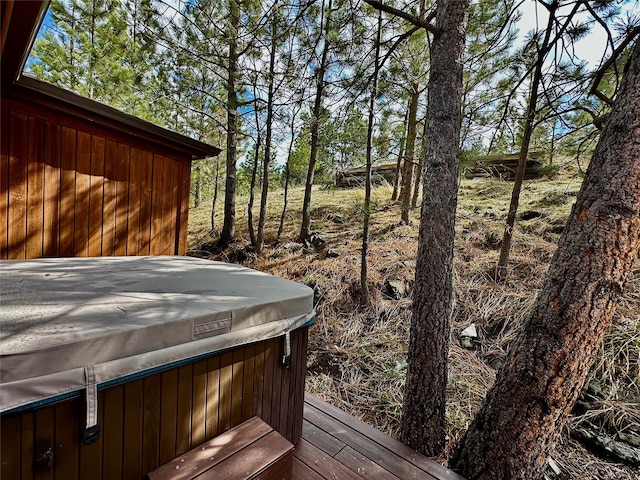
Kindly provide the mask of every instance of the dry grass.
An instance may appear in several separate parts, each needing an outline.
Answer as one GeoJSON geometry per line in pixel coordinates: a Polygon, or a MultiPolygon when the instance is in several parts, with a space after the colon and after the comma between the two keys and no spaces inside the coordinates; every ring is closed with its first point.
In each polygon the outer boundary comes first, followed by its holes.
{"type": "MultiPolygon", "coordinates": [[[[328,259],[323,252],[308,251],[294,241],[298,233],[302,192],[297,188],[291,193],[283,243],[267,247],[260,259],[247,249],[246,212],[238,211],[239,242],[212,258],[234,261],[312,286],[316,293],[317,322],[311,331],[309,351],[307,389],[313,393],[390,434],[397,437],[401,410],[411,306],[410,295],[413,282],[417,237],[417,219],[411,227],[399,224],[400,208],[390,203],[390,187],[374,188],[368,277],[374,302],[366,310],[358,305],[363,191],[359,190],[316,189],[313,197],[312,226],[340,256],[328,259]],[[383,294],[386,279],[400,279],[409,288],[403,299],[393,300],[383,294]]],[[[512,184],[495,180],[463,180],[460,187],[455,256],[456,307],[453,321],[447,415],[449,447],[461,436],[495,378],[495,373],[532,305],[581,181],[577,175],[566,174],[562,180],[526,182],[519,211],[535,212],[533,219],[517,221],[507,284],[495,284],[488,273],[494,266],[512,184]],[[482,340],[475,350],[462,349],[458,343],[458,332],[475,322],[482,340]]],[[[636,269],[593,371],[605,398],[597,411],[587,413],[612,429],[630,422],[640,423],[638,404],[640,397],[640,269],[636,269]]],[[[563,472],[562,479],[637,479],[638,472],[595,456],[564,434],[553,456],[563,472]]],[[[191,210],[190,248],[197,252],[212,241],[208,236],[210,207],[191,210]]],[[[282,204],[282,194],[272,193],[266,240],[274,240],[282,204]]],[[[240,198],[237,205],[246,205],[246,199],[240,198]]]]}

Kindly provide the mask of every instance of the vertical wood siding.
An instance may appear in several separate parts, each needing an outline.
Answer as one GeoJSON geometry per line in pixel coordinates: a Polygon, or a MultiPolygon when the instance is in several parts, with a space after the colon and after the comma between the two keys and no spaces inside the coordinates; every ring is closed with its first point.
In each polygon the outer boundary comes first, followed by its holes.
{"type": "Polygon", "coordinates": [[[9,199],[9,110],[2,108],[0,120],[0,260],[7,259],[8,251],[8,223],[9,215],[8,213],[9,199]]]}
{"type": "Polygon", "coordinates": [[[187,221],[190,173],[190,160],[188,156],[165,151],[140,143],[134,143],[121,135],[86,123],[76,122],[49,112],[4,98],[2,102],[0,165],[0,259],[26,259],[47,256],[180,255],[186,254],[187,221]]]}
{"type": "Polygon", "coordinates": [[[141,480],[147,472],[256,415],[269,418],[268,424],[295,444],[301,436],[306,368],[307,327],[292,332],[292,367],[287,369],[280,365],[284,339],[278,338],[256,343],[100,391],[98,397],[98,421],[101,433],[99,441],[91,446],[83,445],[79,437],[84,411],[84,399],[74,399],[28,412],[2,416],[0,477],[4,480],[33,480],[40,479],[63,480],[79,479],[84,480],[141,480]],[[34,467],[34,459],[51,448],[54,458],[50,466],[34,467]]]}

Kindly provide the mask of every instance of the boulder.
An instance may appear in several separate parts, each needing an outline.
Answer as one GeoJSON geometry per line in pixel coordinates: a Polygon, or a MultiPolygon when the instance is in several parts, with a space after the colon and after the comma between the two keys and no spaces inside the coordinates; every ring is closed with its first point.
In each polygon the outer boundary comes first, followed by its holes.
{"type": "Polygon", "coordinates": [[[305,248],[313,247],[317,251],[322,251],[326,246],[326,242],[319,234],[314,232],[309,237],[304,243],[305,248]]]}
{"type": "Polygon", "coordinates": [[[400,300],[406,293],[406,285],[403,280],[390,278],[385,281],[384,288],[384,294],[388,297],[395,300],[400,300]]]}

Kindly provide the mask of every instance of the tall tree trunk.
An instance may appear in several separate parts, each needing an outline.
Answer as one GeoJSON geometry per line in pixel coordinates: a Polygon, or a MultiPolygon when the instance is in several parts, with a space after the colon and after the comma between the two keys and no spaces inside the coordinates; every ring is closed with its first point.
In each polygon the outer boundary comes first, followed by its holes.
{"type": "Polygon", "coordinates": [[[566,227],[561,237],[533,311],[512,348],[505,364],[454,455],[453,466],[469,479],[509,478],[514,479],[542,478],[546,458],[553,447],[586,379],[604,335],[610,324],[618,300],[637,260],[640,246],[640,42],[637,42],[628,64],[628,69],[617,100],[602,133],[566,227]]]}
{"type": "Polygon", "coordinates": [[[247,222],[249,235],[252,246],[256,247],[256,236],[253,224],[253,208],[255,196],[255,187],[257,176],[261,138],[260,134],[258,129],[258,133],[255,148],[249,194],[249,198],[247,208],[247,222]]]}
{"type": "Polygon", "coordinates": [[[96,13],[96,5],[95,0],[91,0],[91,25],[89,35],[90,38],[91,52],[88,69],[89,69],[88,74],[89,88],[88,86],[87,95],[89,99],[94,99],[94,91],[96,79],[95,73],[96,55],[96,49],[94,37],[95,35],[96,13]]]}
{"type": "Polygon", "coordinates": [[[264,233],[266,217],[268,192],[269,186],[269,173],[271,157],[271,144],[273,116],[274,94],[275,59],[276,55],[277,39],[277,27],[274,20],[272,27],[272,33],[269,64],[267,101],[267,111],[263,171],[262,188],[258,227],[255,250],[257,254],[261,254],[264,244],[264,233]]]}
{"type": "Polygon", "coordinates": [[[229,25],[228,32],[229,46],[227,86],[227,130],[226,153],[226,172],[225,195],[223,226],[219,240],[220,246],[225,246],[234,240],[236,220],[235,211],[236,183],[236,156],[238,121],[238,103],[236,81],[238,73],[238,31],[240,20],[238,1],[232,0],[229,3],[229,25]]]}
{"type": "Polygon", "coordinates": [[[213,235],[216,227],[215,222],[215,218],[216,206],[219,190],[219,183],[220,161],[220,157],[216,155],[216,170],[215,177],[214,192],[212,200],[211,211],[211,234],[213,235]]]}
{"type": "Polygon", "coordinates": [[[557,125],[558,121],[556,117],[553,121],[552,128],[550,143],[550,149],[549,154],[548,165],[551,166],[554,164],[554,159],[556,152],[556,141],[558,132],[557,125]]]}
{"type": "Polygon", "coordinates": [[[462,77],[465,34],[469,5],[467,0],[439,1],[436,13],[436,27],[438,31],[434,38],[430,54],[430,75],[428,87],[427,132],[425,163],[423,174],[423,195],[419,235],[412,317],[408,354],[408,369],[404,393],[401,432],[402,438],[415,449],[427,455],[435,455],[442,451],[445,443],[445,415],[448,353],[453,297],[452,283],[454,232],[457,197],[461,119],[462,77]]]}
{"type": "Polygon", "coordinates": [[[413,191],[411,204],[414,208],[418,206],[419,193],[422,175],[423,166],[425,162],[426,148],[426,134],[427,124],[426,119],[423,125],[423,134],[422,151],[419,160],[418,165],[416,165],[416,174],[415,176],[416,180],[413,187],[413,191]]]}
{"type": "Polygon", "coordinates": [[[285,166],[285,180],[283,196],[283,206],[280,218],[280,221],[277,234],[276,243],[280,243],[284,227],[284,223],[288,204],[288,192],[290,180],[290,165],[295,139],[295,121],[300,108],[299,108],[292,114],[290,129],[290,140],[287,152],[287,158],[285,166]]]}
{"type": "Polygon", "coordinates": [[[373,134],[375,118],[375,104],[378,93],[378,81],[382,16],[382,12],[378,10],[378,20],[375,44],[374,69],[369,104],[369,112],[367,130],[366,159],[366,171],[365,188],[364,211],[363,232],[361,258],[361,287],[360,304],[367,307],[370,303],[370,293],[368,285],[368,273],[367,260],[369,240],[369,232],[371,209],[371,177],[372,155],[373,134]]]}
{"type": "Polygon", "coordinates": [[[202,187],[201,172],[201,168],[199,164],[196,164],[194,167],[195,180],[194,191],[194,207],[196,208],[200,206],[202,199],[202,187]]]}
{"type": "Polygon", "coordinates": [[[542,76],[542,69],[552,32],[555,19],[555,11],[558,5],[556,1],[549,4],[549,19],[542,45],[539,51],[535,67],[524,126],[523,135],[510,203],[501,245],[500,254],[495,273],[495,279],[501,281],[506,279],[507,267],[513,235],[513,231],[523,182],[526,169],[526,163],[532,135],[535,125],[535,117],[537,110],[538,92],[542,76]]]}
{"type": "Polygon", "coordinates": [[[276,245],[280,244],[282,240],[282,236],[284,228],[284,221],[285,221],[288,204],[288,192],[290,180],[290,163],[288,158],[285,165],[284,174],[283,204],[278,228],[275,243],[276,245]]]}
{"type": "Polygon", "coordinates": [[[418,84],[413,84],[410,100],[407,124],[407,139],[406,139],[404,160],[402,172],[400,195],[401,209],[401,218],[402,222],[408,225],[410,222],[410,207],[414,168],[415,162],[415,144],[417,133],[417,112],[419,95],[418,90],[418,84]]]}
{"type": "Polygon", "coordinates": [[[403,128],[399,148],[399,153],[397,158],[396,167],[396,175],[394,181],[394,186],[391,198],[392,202],[398,200],[401,178],[401,173],[402,161],[404,154],[404,149],[406,140],[406,136],[408,117],[409,106],[408,106],[404,117],[403,124],[403,128]]]}
{"type": "Polygon", "coordinates": [[[317,159],[319,136],[319,127],[322,108],[322,100],[325,83],[324,77],[326,72],[329,47],[329,38],[330,16],[332,5],[332,0],[328,0],[328,8],[324,11],[324,1],[322,7],[325,14],[325,25],[323,31],[324,43],[320,61],[317,72],[317,84],[313,110],[313,116],[311,120],[311,135],[310,156],[305,186],[305,192],[303,202],[301,227],[299,235],[299,241],[303,242],[311,235],[310,226],[310,211],[312,187],[317,159]]]}
{"type": "MultiPolygon", "coordinates": [[[[77,89],[78,79],[74,72],[76,71],[75,64],[75,35],[70,35],[69,42],[69,56],[68,61],[69,69],[72,73],[70,76],[70,89],[74,91],[78,90],[77,89]]],[[[73,3],[71,13],[71,31],[75,33],[76,21],[76,5],[77,4],[73,3]]]]}

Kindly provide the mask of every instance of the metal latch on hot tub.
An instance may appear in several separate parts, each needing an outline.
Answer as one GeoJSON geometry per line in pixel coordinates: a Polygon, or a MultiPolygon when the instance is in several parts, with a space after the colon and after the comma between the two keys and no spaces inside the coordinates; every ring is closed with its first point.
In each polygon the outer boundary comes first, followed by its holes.
{"type": "Polygon", "coordinates": [[[53,454],[52,447],[48,447],[46,451],[36,455],[34,462],[34,469],[39,472],[44,471],[52,467],[53,461],[53,454]]]}

